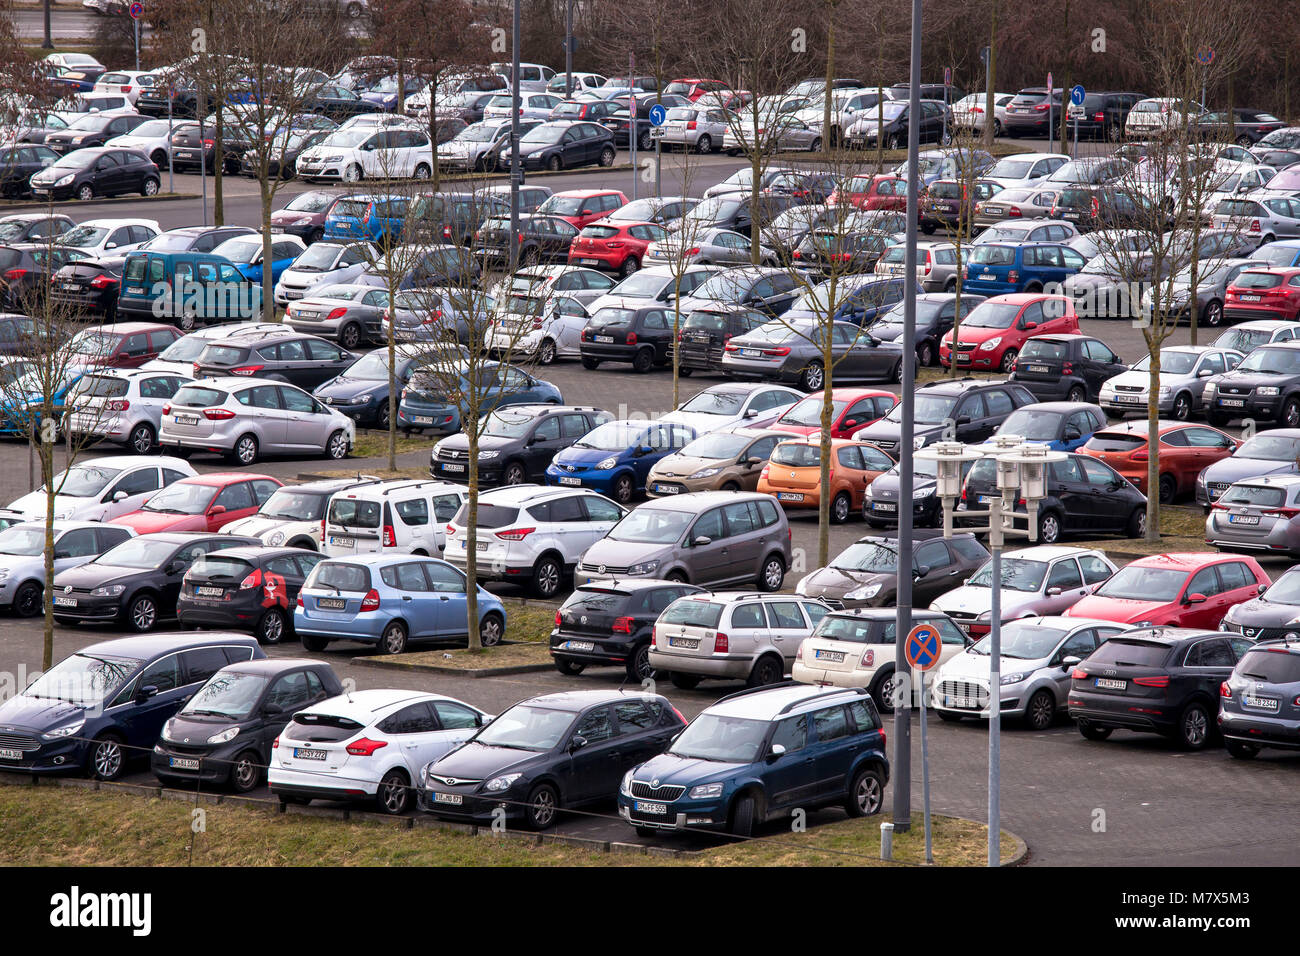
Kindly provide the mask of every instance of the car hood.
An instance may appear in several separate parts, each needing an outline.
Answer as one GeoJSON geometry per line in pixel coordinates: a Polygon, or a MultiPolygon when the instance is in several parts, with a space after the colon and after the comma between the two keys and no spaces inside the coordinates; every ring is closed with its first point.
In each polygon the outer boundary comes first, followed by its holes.
{"type": "MultiPolygon", "coordinates": [[[[901,439],[901,424],[882,419],[854,433],[854,440],[870,442],[881,440],[897,442],[901,439]]],[[[914,424],[914,438],[929,438],[943,433],[944,425],[941,423],[932,425],[914,424]]]]}
{"type": "Polygon", "coordinates": [[[570,447],[562,450],[553,457],[553,464],[560,465],[591,466],[610,457],[620,458],[627,452],[598,449],[570,447]]]}
{"type": "Polygon", "coordinates": [[[814,597],[820,596],[841,597],[846,593],[862,586],[877,583],[882,584],[882,590],[888,589],[896,580],[895,573],[856,571],[829,566],[814,571],[804,577],[799,584],[799,593],[814,597]]]}
{"type": "Polygon", "coordinates": [[[198,745],[205,745],[210,737],[232,727],[239,727],[242,731],[250,728],[258,722],[245,719],[238,719],[230,717],[209,717],[197,716],[189,717],[178,714],[170,720],[166,726],[168,740],[183,744],[198,745]]]}
{"type": "Polygon", "coordinates": [[[260,538],[269,533],[278,529],[282,529],[289,525],[299,523],[309,526],[320,523],[308,522],[297,522],[291,519],[261,517],[256,514],[247,518],[237,520],[226,525],[221,530],[226,533],[243,535],[260,538]]]}
{"type": "Polygon", "coordinates": [[[656,463],[652,470],[654,474],[661,476],[670,474],[688,477],[700,470],[712,468],[724,468],[733,464],[733,459],[711,459],[675,454],[667,456],[656,463]]]}
{"type": "Polygon", "coordinates": [[[649,783],[653,786],[656,780],[660,786],[675,785],[689,787],[712,782],[725,781],[747,767],[748,763],[738,763],[679,756],[665,752],[633,769],[633,777],[636,781],[649,783]]]}
{"type": "Polygon", "coordinates": [[[165,531],[179,531],[206,530],[204,515],[181,515],[158,512],[136,511],[114,519],[112,523],[126,526],[135,530],[137,534],[144,534],[165,531]]]}
{"type": "MultiPolygon", "coordinates": [[[[662,415],[660,421],[677,423],[694,428],[697,434],[702,434],[736,424],[742,420],[739,416],[731,415],[716,415],[678,410],[662,415]]],[[[774,409],[775,412],[783,409],[774,409]]]]}
{"type": "MultiPolygon", "coordinates": [[[[937,679],[983,678],[987,680],[990,674],[990,655],[971,653],[969,649],[954,656],[941,666],[937,679]]],[[[1000,674],[1031,672],[1044,665],[1044,661],[1004,657],[1000,657],[1000,674]]]]}
{"type": "MultiPolygon", "coordinates": [[[[870,494],[874,497],[886,499],[898,497],[900,490],[899,475],[892,473],[885,473],[873,480],[870,486],[870,494]]],[[[914,473],[912,477],[914,492],[924,489],[935,489],[938,480],[929,476],[914,473]]]]}
{"type": "MultiPolygon", "coordinates": [[[[1000,336],[1013,336],[1017,334],[1017,329],[999,329],[972,327],[962,324],[959,331],[960,341],[978,343],[1000,336]]],[[[942,341],[951,343],[953,339],[953,331],[949,329],[942,341]]]]}
{"type": "Polygon", "coordinates": [[[39,731],[47,731],[72,721],[86,713],[86,708],[66,701],[20,694],[0,703],[0,728],[19,728],[39,731]]]}
{"type": "Polygon", "coordinates": [[[671,553],[672,545],[662,545],[657,543],[625,542],[604,538],[594,543],[581,557],[583,563],[598,566],[628,567],[666,556],[671,553]]]}
{"type": "MultiPolygon", "coordinates": [[[[43,520],[46,514],[47,505],[45,493],[38,490],[22,496],[11,503],[6,510],[20,512],[30,519],[43,520]]],[[[73,511],[79,510],[95,504],[97,499],[60,495],[56,495],[54,501],[54,514],[56,519],[70,517],[73,511]]]]}
{"type": "MultiPolygon", "coordinates": [[[[970,614],[977,614],[991,610],[992,589],[965,585],[938,597],[931,604],[932,609],[946,613],[959,612],[970,614]]],[[[1031,605],[1040,599],[1041,595],[1036,592],[1031,593],[1001,589],[1001,613],[1004,620],[1011,618],[1016,612],[1031,605]]]]}
{"type": "Polygon", "coordinates": [[[1068,616],[1102,619],[1123,623],[1137,623],[1145,620],[1169,607],[1168,601],[1146,601],[1106,596],[1087,595],[1069,609],[1068,616]]]}
{"type": "Polygon", "coordinates": [[[129,568],[95,563],[91,562],[77,567],[65,570],[56,574],[54,584],[55,590],[70,586],[91,589],[114,583],[118,583],[139,575],[152,573],[152,569],[129,568]]]}
{"type": "MultiPolygon", "coordinates": [[[[1247,628],[1275,627],[1279,628],[1288,626],[1300,618],[1300,606],[1267,601],[1261,598],[1256,598],[1235,606],[1228,611],[1225,620],[1247,628]]],[[[1300,633],[1300,624],[1296,624],[1296,630],[1300,633]]]]}
{"type": "Polygon", "coordinates": [[[1230,483],[1240,480],[1276,474],[1290,474],[1298,472],[1296,462],[1248,458],[1232,456],[1209,465],[1202,473],[1206,482],[1226,482],[1230,483]]]}
{"type": "MultiPolygon", "coordinates": [[[[1145,391],[1149,385],[1149,372],[1131,370],[1119,374],[1107,380],[1104,384],[1113,388],[1117,386],[1133,386],[1145,391]]],[[[1158,379],[1163,383],[1172,383],[1176,378],[1168,373],[1161,372],[1158,379]]]]}
{"type": "Polygon", "coordinates": [[[387,382],[349,378],[345,375],[341,375],[319,386],[313,391],[313,395],[324,402],[331,398],[349,398],[380,391],[387,391],[387,382]]]}
{"type": "Polygon", "coordinates": [[[456,749],[429,765],[429,773],[434,776],[444,776],[475,780],[487,780],[502,773],[527,769],[532,764],[540,762],[551,753],[483,745],[471,741],[456,749]]]}

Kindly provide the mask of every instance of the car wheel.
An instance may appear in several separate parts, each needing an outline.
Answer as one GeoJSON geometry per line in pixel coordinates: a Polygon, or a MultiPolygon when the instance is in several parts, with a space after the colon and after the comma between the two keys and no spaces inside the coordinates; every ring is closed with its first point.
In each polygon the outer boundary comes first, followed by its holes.
{"type": "Polygon", "coordinates": [[[784,563],[778,555],[771,555],[766,560],[760,573],[758,582],[760,590],[771,592],[779,591],[784,581],[785,571],[784,563]]]}
{"type": "Polygon", "coordinates": [[[799,387],[807,392],[813,392],[823,387],[825,380],[824,368],[820,362],[814,361],[807,366],[802,372],[799,379],[799,387]]]}
{"type": "Polygon", "coordinates": [[[134,599],[129,606],[127,614],[127,624],[134,631],[138,633],[144,633],[153,629],[157,622],[158,612],[156,600],[151,594],[144,594],[134,599]]]}
{"type": "Polygon", "coordinates": [[[687,367],[680,367],[679,365],[678,373],[680,377],[690,377],[693,373],[694,369],[687,367]]]}
{"type": "Polygon", "coordinates": [[[414,171],[414,179],[423,181],[424,180],[428,180],[431,176],[431,172],[430,167],[426,164],[421,163],[417,165],[414,171]]]}
{"type": "Polygon", "coordinates": [[[1083,402],[1087,401],[1087,393],[1085,388],[1080,385],[1075,385],[1069,390],[1066,401],[1071,402],[1083,402]]]}
{"type": "Polygon", "coordinates": [[[585,356],[581,358],[581,362],[584,369],[590,370],[594,370],[598,368],[600,364],[600,361],[596,359],[585,356]]]}
{"type": "Polygon", "coordinates": [[[558,172],[562,167],[561,158],[557,155],[551,155],[546,162],[546,168],[552,172],[558,172]]]}
{"type": "Polygon", "coordinates": [[[611,147],[607,147],[600,155],[599,161],[599,165],[606,168],[611,167],[614,163],[616,156],[615,150],[611,147]]]}
{"type": "Polygon", "coordinates": [[[878,711],[882,713],[893,713],[894,709],[895,681],[893,667],[879,674],[872,683],[869,692],[876,704],[878,711]]]}
{"type": "MultiPolygon", "coordinates": [[[[808,148],[809,152],[816,153],[822,151],[822,139],[819,137],[815,137],[810,143],[808,148]]],[[[833,142],[838,142],[838,138],[833,133],[832,138],[833,142]]]]}
{"type": "Polygon", "coordinates": [[[1300,426],[1300,399],[1292,398],[1285,403],[1280,418],[1280,422],[1284,427],[1293,428],[1300,426]]]}
{"type": "Polygon", "coordinates": [[[1043,731],[1049,728],[1055,716],[1056,710],[1056,699],[1049,690],[1039,690],[1030,699],[1025,710],[1025,721],[1030,730],[1043,731]]]}
{"type": "Polygon", "coordinates": [[[747,686],[752,687],[764,686],[779,683],[784,678],[784,665],[780,659],[769,654],[761,658],[754,665],[747,679],[747,686]]]}
{"type": "Polygon", "coordinates": [[[1179,718],[1176,730],[1177,740],[1184,749],[1193,750],[1203,749],[1208,742],[1211,734],[1211,725],[1209,713],[1204,705],[1194,701],[1186,706],[1179,718]]]}
{"type": "Polygon", "coordinates": [[[362,178],[362,171],[359,165],[353,163],[344,168],[342,177],[344,182],[353,183],[359,182],[362,178]]]}
{"type": "Polygon", "coordinates": [[[331,434],[327,442],[325,451],[328,458],[332,460],[342,460],[348,455],[349,449],[349,445],[345,432],[340,429],[331,434]]]}
{"type": "Polygon", "coordinates": [[[1004,374],[1009,374],[1014,371],[1015,364],[1018,354],[1017,349],[1008,349],[1003,355],[1000,365],[1000,371],[1004,374]]]}
{"type": "Polygon", "coordinates": [[[232,451],[231,456],[235,463],[246,466],[254,464],[258,458],[258,443],[256,437],[250,434],[245,434],[237,440],[232,451]]]}
{"type": "Polygon", "coordinates": [[[165,168],[168,163],[167,153],[162,150],[156,150],[149,156],[152,162],[161,169],[165,168]]]}
{"type": "Polygon", "coordinates": [[[247,750],[240,753],[232,763],[230,770],[230,781],[231,789],[237,793],[248,793],[257,787],[261,779],[260,759],[254,751],[247,750]]]}
{"type": "Polygon", "coordinates": [[[637,149],[641,152],[650,152],[653,148],[653,139],[648,130],[642,132],[638,135],[637,144],[637,149]]]}
{"type": "Polygon", "coordinates": [[[1147,529],[1147,512],[1145,506],[1140,506],[1134,510],[1130,517],[1127,528],[1127,533],[1128,537],[1136,539],[1145,537],[1147,529]]]}
{"type": "Polygon", "coordinates": [[[712,152],[713,146],[710,135],[704,134],[699,137],[696,144],[696,151],[700,154],[706,154],[712,152]]]}
{"type": "Polygon", "coordinates": [[[586,664],[567,659],[557,657],[553,660],[557,670],[562,674],[569,676],[577,676],[585,670],[586,664]]]}
{"type": "Polygon", "coordinates": [[[381,636],[380,645],[385,654],[392,655],[402,654],[406,649],[408,641],[408,633],[405,624],[400,621],[394,620],[386,626],[381,636]]]}
{"type": "Polygon", "coordinates": [[[94,190],[92,186],[88,184],[84,184],[77,189],[77,198],[82,201],[88,201],[94,198],[94,190]]]}
{"type": "Polygon", "coordinates": [[[525,812],[525,821],[529,829],[540,831],[547,829],[554,825],[558,810],[558,795],[554,787],[548,784],[542,784],[534,789],[529,795],[525,812]]]}
{"type": "Polygon", "coordinates": [[[640,374],[645,374],[652,370],[654,363],[654,351],[650,348],[642,348],[636,352],[632,361],[632,367],[634,371],[640,374]]]}
{"type": "Polygon", "coordinates": [[[557,594],[560,588],[562,569],[559,563],[555,558],[547,556],[540,559],[534,567],[532,585],[535,596],[542,598],[550,598],[557,594]]]}
{"type": "Polygon", "coordinates": [[[282,642],[285,635],[286,623],[284,614],[276,608],[270,608],[264,614],[258,624],[256,631],[256,636],[259,643],[266,645],[275,645],[282,642]]]}
{"type": "Polygon", "coordinates": [[[325,651],[331,640],[313,635],[301,635],[300,640],[303,648],[308,651],[315,652],[325,651]]]}
{"type": "Polygon", "coordinates": [[[307,244],[311,244],[319,242],[324,239],[324,232],[323,228],[317,228],[312,231],[307,240],[307,244]]]}
{"type": "Polygon", "coordinates": [[[1177,490],[1177,482],[1175,477],[1170,474],[1162,474],[1159,479],[1159,500],[1161,504],[1171,504],[1176,496],[1177,490]]]}
{"type": "Polygon", "coordinates": [[[674,687],[685,690],[692,690],[698,687],[702,679],[699,675],[673,671],[669,678],[674,687]]]}
{"type": "Polygon", "coordinates": [[[348,323],[339,331],[338,340],[340,346],[350,351],[356,349],[361,339],[361,327],[356,323],[348,323]]]}
{"type": "Polygon", "coordinates": [[[1192,403],[1190,395],[1186,393],[1181,393],[1175,397],[1172,409],[1172,417],[1178,421],[1186,421],[1190,418],[1192,409],[1192,403]]]}
{"type": "Polygon", "coordinates": [[[834,498],[831,504],[831,517],[834,522],[838,524],[846,523],[849,519],[852,510],[850,497],[847,493],[842,492],[834,498]]]}
{"type": "Polygon", "coordinates": [[[144,180],[141,190],[141,195],[148,198],[156,195],[159,191],[159,181],[151,177],[144,180]]]}
{"type": "Polygon", "coordinates": [[[43,586],[35,581],[28,581],[18,588],[13,601],[14,612],[21,617],[34,617],[43,610],[43,586]]]}
{"type": "Polygon", "coordinates": [[[411,788],[405,774],[398,770],[390,770],[382,779],[377,790],[376,799],[380,811],[388,815],[399,815],[405,812],[410,802],[411,788]]]}
{"type": "Polygon", "coordinates": [[[554,341],[550,339],[546,339],[541,344],[538,351],[538,362],[542,365],[551,365],[556,361],[557,355],[557,349],[554,341]]]}
{"type": "Polygon", "coordinates": [[[633,652],[626,660],[625,668],[628,679],[639,683],[654,678],[656,672],[649,659],[649,643],[642,643],[635,648],[633,652]]]}
{"type": "Polygon", "coordinates": [[[630,475],[625,474],[619,476],[613,484],[612,490],[614,499],[621,504],[627,504],[631,502],[634,491],[634,486],[633,481],[630,475]]]}
{"type": "Polygon", "coordinates": [[[917,348],[917,359],[919,367],[930,367],[934,365],[935,355],[932,343],[925,341],[917,348]]]}
{"type": "Polygon", "coordinates": [[[1259,745],[1233,740],[1225,740],[1225,747],[1230,756],[1239,759],[1253,759],[1259,754],[1261,749],[1259,745]]]}
{"type": "Polygon", "coordinates": [[[623,263],[619,271],[619,275],[624,278],[629,276],[636,272],[641,267],[635,257],[629,256],[623,263]]]}
{"type": "Polygon", "coordinates": [[[729,830],[731,834],[745,839],[753,835],[756,811],[756,800],[752,795],[744,794],[738,798],[733,808],[729,830]]]}
{"type": "Polygon", "coordinates": [[[886,148],[892,150],[899,150],[902,146],[902,142],[900,134],[891,134],[886,141],[886,148]]]}
{"type": "Polygon", "coordinates": [[[480,644],[484,647],[490,647],[498,645],[502,640],[504,629],[503,622],[500,616],[494,613],[489,613],[482,618],[479,629],[480,644]]]}
{"type": "Polygon", "coordinates": [[[1217,300],[1214,300],[1207,304],[1202,314],[1201,319],[1201,324],[1207,327],[1216,328],[1222,324],[1223,316],[1223,310],[1222,303],[1217,300]]]}
{"type": "Polygon", "coordinates": [[[389,402],[386,397],[380,404],[376,417],[376,426],[378,430],[388,431],[390,427],[390,411],[389,402]]]}
{"type": "Polygon", "coordinates": [[[132,430],[127,441],[128,446],[139,455],[147,454],[155,448],[155,434],[152,426],[147,423],[140,423],[132,430]]]}
{"type": "Polygon", "coordinates": [[[1038,544],[1047,545],[1055,544],[1059,540],[1061,531],[1060,518],[1055,512],[1049,511],[1040,516],[1038,524],[1038,544]]]}
{"type": "Polygon", "coordinates": [[[995,118],[994,123],[994,134],[995,138],[1003,136],[1003,129],[1001,121],[995,118]]]}
{"type": "Polygon", "coordinates": [[[187,332],[192,331],[196,326],[196,317],[193,311],[187,310],[183,310],[181,314],[175,318],[175,323],[180,330],[187,332]]]}
{"type": "Polygon", "coordinates": [[[94,779],[106,781],[113,781],[121,777],[125,769],[126,755],[121,738],[114,734],[106,734],[93,741],[87,756],[87,775],[94,779]]]}
{"type": "Polygon", "coordinates": [[[1113,728],[1106,726],[1099,726],[1084,720],[1079,720],[1077,726],[1081,735],[1088,740],[1099,741],[1107,739],[1113,733],[1113,728]]]}
{"type": "Polygon", "coordinates": [[[682,584],[689,583],[687,576],[679,569],[668,574],[665,580],[673,583],[682,584]]]}
{"type": "Polygon", "coordinates": [[[850,817],[861,817],[874,815],[880,812],[883,806],[883,793],[884,785],[879,771],[873,768],[862,768],[856,773],[850,786],[845,805],[846,811],[850,817]]]}

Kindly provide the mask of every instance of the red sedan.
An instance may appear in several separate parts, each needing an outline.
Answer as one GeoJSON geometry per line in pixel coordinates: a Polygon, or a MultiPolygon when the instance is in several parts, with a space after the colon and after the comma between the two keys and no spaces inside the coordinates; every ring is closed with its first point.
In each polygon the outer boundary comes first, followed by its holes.
{"type": "MultiPolygon", "coordinates": [[[[884,417],[898,401],[898,396],[886,390],[847,387],[832,389],[832,419],[831,434],[834,439],[848,438],[861,429],[884,417]]],[[[807,436],[821,430],[823,397],[818,393],[803,398],[767,428],[800,436],[807,436]]]]}
{"type": "Polygon", "coordinates": [[[1300,317],[1300,268],[1278,268],[1274,269],[1251,269],[1240,273],[1226,289],[1223,310],[1225,320],[1233,322],[1254,319],[1269,319],[1295,321],[1300,317]]]}
{"type": "Polygon", "coordinates": [[[226,524],[256,513],[262,505],[282,484],[278,479],[266,475],[242,473],[214,473],[189,477],[171,484],[154,494],[139,510],[119,516],[110,522],[132,528],[139,534],[168,531],[175,532],[216,532],[226,524]]]}
{"type": "Polygon", "coordinates": [[[1158,554],[1142,558],[1127,565],[1106,581],[1093,593],[1082,598],[1066,612],[1066,616],[1106,620],[1121,623],[1217,630],[1230,607],[1258,597],[1269,586],[1270,580],[1255,558],[1208,552],[1158,554]]]}
{"type": "Polygon", "coordinates": [[[556,216],[565,220],[578,229],[607,216],[628,203],[626,195],[619,190],[599,189],[576,189],[554,193],[537,208],[536,214],[556,216]]]}
{"type": "Polygon", "coordinates": [[[571,265],[614,271],[625,277],[638,270],[650,243],[667,237],[668,233],[662,226],[650,222],[630,223],[613,220],[601,220],[585,226],[570,245],[567,261],[571,265]]]}

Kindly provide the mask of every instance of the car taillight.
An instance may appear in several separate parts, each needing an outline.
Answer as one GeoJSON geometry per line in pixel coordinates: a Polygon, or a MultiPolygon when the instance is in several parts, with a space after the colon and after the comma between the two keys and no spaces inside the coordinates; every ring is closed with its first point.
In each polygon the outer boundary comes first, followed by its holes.
{"type": "Polygon", "coordinates": [[[212,149],[215,145],[215,141],[212,139],[206,139],[202,140],[203,149],[212,149]]]}
{"type": "Polygon", "coordinates": [[[93,289],[102,290],[118,286],[118,281],[108,276],[100,275],[91,280],[90,285],[93,289]]]}
{"type": "Polygon", "coordinates": [[[362,218],[362,224],[369,223],[372,215],[373,207],[368,205],[364,214],[362,218]]]}
{"type": "Polygon", "coordinates": [[[1250,227],[1250,231],[1255,232],[1259,232],[1261,228],[1260,221],[1256,219],[1252,221],[1250,227]]]}
{"type": "Polygon", "coordinates": [[[452,232],[449,224],[444,226],[443,233],[444,238],[450,239],[452,236],[452,232]]]}
{"type": "Polygon", "coordinates": [[[441,320],[443,313],[440,308],[433,311],[422,320],[422,324],[427,325],[435,324],[441,320]]]}
{"type": "Polygon", "coordinates": [[[382,542],[384,547],[396,547],[394,526],[390,525],[384,525],[382,535],[382,542]]]}
{"type": "Polygon", "coordinates": [[[766,480],[768,478],[770,471],[770,465],[765,465],[762,470],[760,474],[760,479],[766,480]]]}
{"type": "Polygon", "coordinates": [[[254,571],[247,575],[241,582],[239,586],[239,590],[245,590],[259,588],[262,583],[262,574],[260,569],[254,569],[254,571]]]}
{"type": "Polygon", "coordinates": [[[162,408],[162,414],[166,415],[171,413],[172,408],[170,403],[166,403],[162,408]]]}
{"type": "Polygon", "coordinates": [[[6,279],[12,280],[16,280],[20,279],[27,274],[28,270],[21,268],[13,268],[5,271],[3,274],[6,279]]]}
{"type": "Polygon", "coordinates": [[[326,321],[331,321],[339,319],[346,315],[348,310],[344,306],[333,310],[326,316],[326,321]]]}
{"type": "Polygon", "coordinates": [[[632,345],[636,344],[638,340],[635,332],[628,332],[626,338],[626,345],[632,345]]]}
{"type": "Polygon", "coordinates": [[[371,588],[362,599],[359,610],[362,612],[377,611],[380,607],[380,598],[377,590],[371,588]]]}
{"type": "Polygon", "coordinates": [[[555,613],[554,623],[557,628],[562,625],[561,613],[558,609],[555,613]]]}
{"type": "Polygon", "coordinates": [[[874,649],[868,649],[862,655],[859,666],[863,668],[869,668],[874,666],[874,649]]]}
{"type": "Polygon", "coordinates": [[[686,251],[685,255],[691,256],[699,254],[700,250],[699,247],[695,247],[686,251]]]}
{"type": "Polygon", "coordinates": [[[763,349],[761,353],[765,356],[780,357],[789,355],[792,348],[788,347],[777,347],[779,348],[763,349]]]}
{"type": "Polygon", "coordinates": [[[1130,454],[1130,459],[1134,461],[1149,461],[1149,456],[1148,451],[1145,447],[1130,454]]]}
{"type": "Polygon", "coordinates": [[[1011,206],[1008,210],[1008,217],[1020,217],[1023,215],[1021,209],[1017,206],[1011,206]]]}
{"type": "Polygon", "coordinates": [[[923,272],[928,275],[932,268],[931,252],[927,249],[925,253],[924,267],[923,272]]]}
{"type": "Polygon", "coordinates": [[[718,632],[715,637],[714,642],[714,653],[727,653],[729,650],[729,637],[724,633],[718,632]]]}
{"type": "Polygon", "coordinates": [[[1228,682],[1221,682],[1220,689],[1220,694],[1223,699],[1232,699],[1232,692],[1228,682]]]}
{"type": "Polygon", "coordinates": [[[689,130],[693,130],[697,128],[697,121],[692,120],[687,123],[687,127],[685,127],[689,130]]]}
{"type": "Polygon", "coordinates": [[[244,376],[252,376],[263,369],[264,365],[250,365],[233,368],[229,370],[230,374],[244,376]]]}
{"type": "Polygon", "coordinates": [[[1089,675],[1086,671],[1081,668],[1075,668],[1071,674],[1071,679],[1078,680],[1087,679],[1089,675]]]}
{"type": "Polygon", "coordinates": [[[1051,104],[1049,103],[1040,103],[1035,105],[1034,109],[1037,111],[1045,111],[1049,109],[1051,104]]]}
{"type": "Polygon", "coordinates": [[[624,616],[616,619],[612,626],[613,633],[631,634],[633,630],[634,618],[630,616],[624,616]]]}
{"type": "Polygon", "coordinates": [[[118,412],[127,411],[130,406],[129,400],[121,399],[116,400],[111,400],[106,403],[106,410],[118,412]]]}
{"type": "Polygon", "coordinates": [[[657,628],[652,628],[652,634],[650,644],[651,649],[657,649],[657,628]]]}
{"type": "Polygon", "coordinates": [[[535,531],[536,527],[526,527],[499,531],[495,533],[497,537],[504,540],[517,541],[522,540],[535,531]]]}
{"type": "Polygon", "coordinates": [[[1300,514],[1300,508],[1280,507],[1282,508],[1264,509],[1262,513],[1265,515],[1288,518],[1293,518],[1300,514]]]}
{"type": "Polygon", "coordinates": [[[1017,282],[1019,277],[1018,270],[1010,270],[1008,273],[1008,281],[1012,283],[1017,282]]]}
{"type": "Polygon", "coordinates": [[[796,661],[803,661],[803,644],[801,643],[796,652],[796,661]]]}
{"type": "Polygon", "coordinates": [[[1104,122],[1105,117],[1104,112],[1098,112],[1094,114],[1093,120],[1096,122],[1104,122]]]}
{"type": "Polygon", "coordinates": [[[1168,688],[1170,681],[1169,675],[1161,675],[1163,676],[1145,677],[1138,677],[1133,679],[1134,684],[1145,687],[1158,688],[1168,688]]]}
{"type": "Polygon", "coordinates": [[[369,757],[373,755],[375,751],[387,746],[387,741],[377,741],[367,738],[362,738],[353,742],[345,747],[346,751],[349,755],[369,757]]]}
{"type": "Polygon", "coordinates": [[[231,410],[223,408],[205,408],[203,412],[204,417],[211,421],[228,420],[235,418],[235,412],[231,410]]]}

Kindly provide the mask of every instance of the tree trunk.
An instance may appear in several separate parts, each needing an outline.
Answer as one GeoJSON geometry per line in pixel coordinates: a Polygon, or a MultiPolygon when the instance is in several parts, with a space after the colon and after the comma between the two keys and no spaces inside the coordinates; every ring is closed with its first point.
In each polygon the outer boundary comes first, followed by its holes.
{"type": "Polygon", "coordinates": [[[1156,542],[1160,541],[1159,524],[1159,481],[1160,473],[1159,450],[1159,412],[1160,356],[1159,343],[1148,334],[1147,339],[1150,358],[1149,371],[1148,435],[1147,515],[1146,542],[1156,542]]]}
{"type": "MultiPolygon", "coordinates": [[[[833,418],[832,383],[833,355],[831,338],[834,310],[829,306],[822,331],[823,391],[823,404],[820,427],[820,472],[819,483],[820,489],[818,515],[818,567],[826,567],[829,562],[829,541],[830,489],[829,482],[832,422],[833,418]]],[[[835,301],[834,281],[826,299],[829,304],[835,301]]]]}
{"type": "Polygon", "coordinates": [[[994,143],[996,118],[995,111],[995,81],[996,75],[995,58],[998,6],[998,0],[993,0],[990,22],[989,47],[985,103],[985,127],[983,137],[984,144],[986,149],[991,149],[994,143]]]}
{"type": "Polygon", "coordinates": [[[274,283],[271,275],[273,262],[271,221],[274,191],[268,180],[269,152],[265,150],[260,150],[262,157],[259,181],[259,191],[261,203],[262,261],[261,291],[262,295],[262,320],[269,323],[276,320],[274,296],[274,283]]]}

